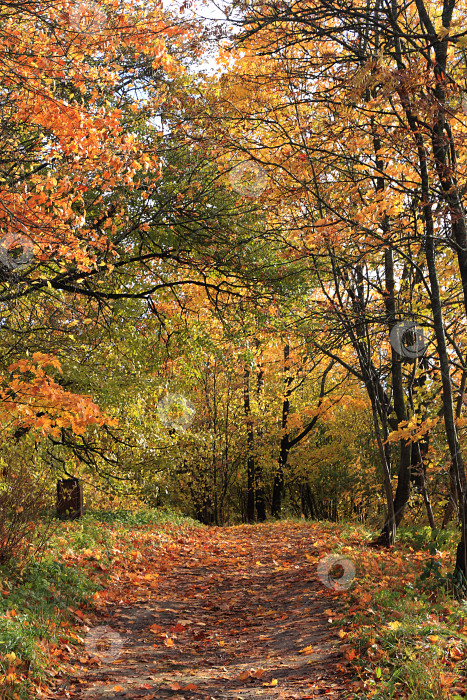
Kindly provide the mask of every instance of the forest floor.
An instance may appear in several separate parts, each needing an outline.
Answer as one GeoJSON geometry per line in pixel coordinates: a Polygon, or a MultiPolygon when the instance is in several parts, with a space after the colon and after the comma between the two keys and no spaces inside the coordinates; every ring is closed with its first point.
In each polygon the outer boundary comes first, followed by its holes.
{"type": "Polygon", "coordinates": [[[237,700],[329,698],[336,700],[462,700],[467,697],[467,601],[453,598],[449,583],[458,531],[434,531],[422,525],[399,530],[396,546],[384,550],[367,547],[375,533],[358,524],[283,521],[250,526],[206,527],[166,509],[90,511],[79,521],[59,522],[41,557],[15,566],[0,566],[0,700],[137,700],[237,700]]]}
{"type": "Polygon", "coordinates": [[[289,524],[278,526],[197,529],[176,540],[163,557],[137,561],[131,588],[122,600],[111,588],[109,597],[99,599],[100,613],[97,619],[88,620],[87,659],[82,659],[60,696],[93,700],[133,698],[209,699],[232,700],[247,698],[344,698],[349,678],[347,666],[336,631],[330,628],[329,591],[316,576],[316,565],[321,553],[310,528],[289,524]]]}

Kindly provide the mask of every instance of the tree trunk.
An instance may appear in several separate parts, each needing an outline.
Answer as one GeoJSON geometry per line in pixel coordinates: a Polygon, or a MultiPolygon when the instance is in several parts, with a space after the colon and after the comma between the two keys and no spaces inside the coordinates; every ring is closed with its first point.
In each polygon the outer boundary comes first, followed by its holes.
{"type": "MultiPolygon", "coordinates": [[[[445,530],[455,511],[458,516],[458,497],[455,472],[454,465],[452,461],[450,463],[449,475],[450,485],[449,499],[445,509],[441,528],[445,530]]],[[[462,374],[461,383],[459,389],[459,394],[456,407],[456,417],[457,419],[461,417],[463,403],[467,380],[467,371],[465,368],[462,374]]]]}
{"type": "MultiPolygon", "coordinates": [[[[396,530],[401,522],[410,496],[411,480],[411,444],[404,440],[399,443],[400,447],[399,470],[396,491],[393,505],[394,521],[394,526],[396,530]]],[[[394,409],[399,424],[407,419],[407,412],[404,391],[402,371],[402,358],[395,349],[391,346],[391,373],[394,409]]],[[[389,335],[397,323],[396,314],[395,289],[393,252],[391,247],[385,251],[385,279],[387,294],[385,298],[385,303],[389,335]]],[[[381,534],[381,539],[383,543],[389,542],[390,523],[387,518],[381,534]]]]}
{"type": "Polygon", "coordinates": [[[250,368],[247,366],[244,373],[244,411],[246,419],[247,437],[247,509],[246,514],[248,523],[254,522],[255,518],[255,460],[253,452],[254,448],[254,434],[253,423],[251,419],[250,386],[250,368]]]}
{"type": "Polygon", "coordinates": [[[283,491],[284,493],[284,471],[288,461],[289,448],[288,445],[288,436],[287,434],[282,437],[281,441],[277,472],[274,479],[273,492],[271,514],[273,517],[280,518],[281,514],[283,491]]]}
{"type": "Polygon", "coordinates": [[[383,470],[383,477],[387,508],[387,515],[385,523],[381,532],[376,541],[371,543],[372,546],[383,546],[388,547],[394,544],[396,531],[395,515],[392,484],[391,481],[391,466],[386,458],[386,454],[380,432],[379,422],[375,404],[375,400],[374,393],[369,386],[370,391],[369,393],[372,404],[372,410],[373,420],[380,457],[383,470]]]}
{"type": "MultiPolygon", "coordinates": [[[[423,209],[425,217],[425,244],[431,287],[431,296],[435,329],[441,368],[443,395],[444,421],[459,501],[459,512],[461,524],[461,538],[457,548],[456,563],[453,575],[464,584],[467,577],[467,496],[465,466],[461,453],[453,407],[453,400],[449,361],[443,323],[441,298],[436,268],[435,235],[431,204],[429,200],[429,178],[426,165],[427,157],[421,133],[414,134],[417,141],[423,193],[423,209]]],[[[456,168],[456,150],[453,146],[449,125],[445,121],[444,110],[446,91],[446,63],[448,43],[445,39],[434,44],[436,59],[434,63],[435,84],[435,96],[440,107],[436,114],[432,134],[433,158],[445,199],[450,212],[451,229],[456,242],[456,250],[464,298],[464,306],[467,313],[467,230],[465,212],[455,176],[456,168]]],[[[455,3],[445,3],[443,10],[443,26],[450,26],[455,3]]],[[[416,133],[417,125],[414,120],[412,129],[416,133]]]]}
{"type": "Polygon", "coordinates": [[[310,486],[308,482],[307,482],[301,486],[301,499],[302,511],[305,517],[313,519],[318,517],[317,510],[314,498],[312,494],[310,486]]]}
{"type": "Polygon", "coordinates": [[[455,470],[453,462],[451,460],[449,472],[450,486],[450,490],[449,499],[445,509],[441,528],[445,530],[454,513],[458,514],[458,497],[456,479],[455,470]]]}
{"type": "Polygon", "coordinates": [[[419,132],[416,136],[419,147],[419,160],[422,178],[423,206],[425,229],[425,247],[431,290],[431,302],[442,380],[442,394],[445,429],[455,476],[457,489],[460,496],[459,501],[461,525],[461,538],[457,548],[456,563],[454,571],[454,575],[463,582],[467,579],[466,484],[465,467],[461,452],[455,419],[449,361],[444,330],[441,296],[436,267],[436,258],[434,238],[435,235],[431,204],[429,200],[428,174],[426,164],[426,156],[421,136],[419,132]]]}
{"type": "Polygon", "coordinates": [[[284,348],[284,372],[285,376],[284,385],[284,395],[282,407],[282,413],[281,426],[282,432],[277,470],[274,479],[272,500],[271,513],[272,517],[281,518],[282,500],[284,489],[284,473],[288,460],[289,448],[288,417],[290,409],[290,386],[293,378],[288,374],[290,347],[287,343],[284,348]]]}
{"type": "MultiPolygon", "coordinates": [[[[257,461],[255,475],[255,501],[257,518],[259,522],[264,522],[266,519],[266,511],[265,490],[263,469],[260,461],[257,461]]],[[[264,372],[260,363],[257,375],[257,397],[259,406],[261,406],[261,402],[264,392],[264,372]]],[[[264,436],[264,429],[260,420],[257,430],[258,439],[260,446],[263,442],[264,436]]]]}
{"type": "Polygon", "coordinates": [[[427,514],[427,517],[431,528],[435,529],[435,523],[432,509],[427,487],[426,482],[426,473],[423,459],[426,455],[428,450],[428,443],[427,439],[422,441],[417,441],[412,443],[412,464],[411,469],[414,483],[416,484],[423,498],[427,514]]]}

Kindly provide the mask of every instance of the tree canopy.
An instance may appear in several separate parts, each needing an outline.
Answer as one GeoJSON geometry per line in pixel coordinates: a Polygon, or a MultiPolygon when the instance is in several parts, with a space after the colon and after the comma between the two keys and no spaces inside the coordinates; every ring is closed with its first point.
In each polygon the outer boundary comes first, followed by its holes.
{"type": "Polygon", "coordinates": [[[0,226],[0,409],[3,458],[20,444],[44,475],[77,477],[104,493],[135,494],[150,504],[169,503],[207,523],[221,524],[293,516],[368,522],[375,531],[375,547],[392,545],[402,520],[444,528],[455,513],[460,527],[455,576],[467,576],[467,489],[464,446],[466,389],[467,223],[465,211],[467,111],[465,2],[366,3],[355,0],[247,0],[225,6],[226,21],[217,26],[202,21],[187,3],[172,9],[162,2],[28,2],[0,2],[1,101],[0,226]]]}

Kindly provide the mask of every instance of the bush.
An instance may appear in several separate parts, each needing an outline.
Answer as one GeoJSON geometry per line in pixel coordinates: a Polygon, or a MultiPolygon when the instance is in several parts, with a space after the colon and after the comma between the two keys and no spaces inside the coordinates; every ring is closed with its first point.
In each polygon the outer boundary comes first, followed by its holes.
{"type": "Polygon", "coordinates": [[[51,534],[52,521],[44,517],[44,511],[47,505],[47,498],[40,478],[35,475],[34,464],[19,449],[11,449],[0,458],[0,564],[5,564],[13,560],[19,563],[33,555],[37,557],[43,549],[51,534]]]}

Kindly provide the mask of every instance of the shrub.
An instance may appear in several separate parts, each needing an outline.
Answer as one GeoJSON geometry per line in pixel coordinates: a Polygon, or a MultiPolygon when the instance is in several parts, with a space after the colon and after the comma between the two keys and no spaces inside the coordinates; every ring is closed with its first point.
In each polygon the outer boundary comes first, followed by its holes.
{"type": "Polygon", "coordinates": [[[0,564],[5,564],[13,560],[19,563],[32,556],[37,556],[43,549],[51,534],[52,524],[50,518],[44,517],[44,511],[48,504],[42,481],[36,473],[32,459],[27,457],[18,447],[3,452],[0,462],[0,564]]]}

